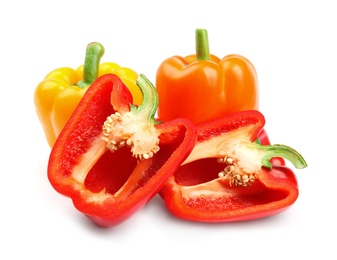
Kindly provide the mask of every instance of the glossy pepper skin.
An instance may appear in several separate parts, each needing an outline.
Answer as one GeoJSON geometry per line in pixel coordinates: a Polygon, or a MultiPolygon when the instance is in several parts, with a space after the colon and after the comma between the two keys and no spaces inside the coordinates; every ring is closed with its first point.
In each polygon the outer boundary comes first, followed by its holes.
{"type": "Polygon", "coordinates": [[[142,95],[136,84],[136,79],[138,78],[138,74],[130,68],[122,67],[115,63],[111,62],[99,63],[104,53],[104,48],[100,43],[92,42],[87,46],[84,64],[75,69],[68,67],[59,68],[52,71],[39,83],[34,92],[34,101],[36,112],[41,123],[49,146],[53,146],[57,137],[87,89],[97,77],[106,74],[111,73],[115,74],[121,78],[131,91],[134,98],[134,103],[139,105],[142,100],[142,95]]]}
{"type": "Polygon", "coordinates": [[[64,195],[71,198],[75,207],[98,225],[104,227],[110,227],[122,223],[148,202],[160,189],[169,176],[178,168],[192,150],[196,140],[196,129],[190,121],[185,119],[178,119],[162,123],[154,119],[158,103],[157,94],[152,84],[142,75],[137,79],[137,83],[141,89],[144,97],[141,106],[134,106],[131,93],[118,76],[111,74],[107,74],[98,78],[88,89],[57,139],[55,144],[52,148],[48,164],[48,178],[55,190],[64,195]]]}
{"type": "Polygon", "coordinates": [[[163,61],[157,69],[156,78],[156,86],[160,100],[158,111],[159,118],[163,120],[170,120],[177,117],[184,117],[189,119],[194,123],[198,123],[219,117],[225,114],[245,110],[257,110],[259,106],[258,82],[256,71],[252,63],[246,58],[240,55],[231,54],[221,59],[209,52],[207,31],[203,29],[196,29],[196,54],[185,57],[179,56],[173,56],[163,61]]]}
{"type": "Polygon", "coordinates": [[[196,144],[189,156],[179,169],[168,180],[160,193],[169,211],[174,215],[183,219],[201,222],[222,222],[243,221],[270,216],[282,212],[291,206],[296,200],[298,196],[298,185],[294,172],[279,160],[272,160],[276,156],[290,160],[296,168],[303,168],[308,165],[300,154],[290,147],[282,145],[270,145],[265,132],[261,135],[262,142],[256,140],[266,121],[260,112],[254,110],[234,113],[218,119],[203,123],[197,126],[198,135],[196,144]]]}

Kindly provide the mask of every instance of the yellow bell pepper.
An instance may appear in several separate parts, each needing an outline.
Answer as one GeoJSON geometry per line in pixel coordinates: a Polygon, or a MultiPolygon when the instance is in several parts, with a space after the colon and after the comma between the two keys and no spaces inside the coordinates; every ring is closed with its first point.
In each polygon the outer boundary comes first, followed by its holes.
{"type": "Polygon", "coordinates": [[[109,62],[99,63],[104,53],[104,48],[99,42],[88,43],[84,64],[75,69],[68,67],[59,68],[52,71],[39,83],[34,92],[34,101],[36,112],[44,131],[49,146],[52,147],[61,131],[89,86],[93,83],[96,78],[102,75],[111,73],[120,77],[123,82],[130,90],[134,100],[134,104],[139,105],[142,103],[142,94],[139,88],[135,83],[139,75],[132,69],[120,66],[113,62],[109,62]]]}

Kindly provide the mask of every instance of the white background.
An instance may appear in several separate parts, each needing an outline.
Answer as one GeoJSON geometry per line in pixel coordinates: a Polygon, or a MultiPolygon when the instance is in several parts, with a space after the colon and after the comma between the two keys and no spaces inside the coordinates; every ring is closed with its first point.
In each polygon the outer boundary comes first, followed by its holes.
{"type": "Polygon", "coordinates": [[[336,246],[337,237],[336,190],[336,122],[337,28],[337,11],[334,1],[321,0],[317,1],[199,1],[154,1],[104,0],[60,1],[1,1],[0,7],[1,121],[0,133],[2,154],[1,159],[0,200],[1,210],[0,219],[0,259],[26,259],[31,257],[45,259],[140,259],[191,259],[197,258],[241,259],[337,259],[336,246]],[[254,63],[258,74],[260,93],[260,109],[267,119],[266,128],[273,143],[287,144],[298,150],[308,162],[308,169],[295,170],[299,182],[300,196],[294,205],[287,211],[277,216],[250,222],[219,224],[204,224],[181,221],[168,214],[161,199],[156,197],[130,219],[117,227],[106,229],[98,228],[73,208],[70,200],[55,192],[49,183],[46,174],[46,168],[50,151],[34,109],[33,94],[36,86],[48,72],[56,68],[66,66],[75,68],[83,63],[86,45],[93,40],[104,44],[106,51],[101,61],[113,61],[142,73],[154,83],[156,70],[162,60],[173,55],[186,55],[194,53],[194,35],[196,27],[208,29],[211,52],[220,57],[233,53],[244,55],[254,63]]]}

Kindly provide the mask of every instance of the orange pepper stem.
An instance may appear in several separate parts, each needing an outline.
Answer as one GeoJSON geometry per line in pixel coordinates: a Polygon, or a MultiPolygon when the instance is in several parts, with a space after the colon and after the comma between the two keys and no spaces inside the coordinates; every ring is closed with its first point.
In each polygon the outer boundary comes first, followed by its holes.
{"type": "Polygon", "coordinates": [[[97,78],[98,77],[100,60],[103,55],[105,50],[103,46],[100,43],[96,42],[92,42],[87,45],[85,59],[83,67],[83,79],[78,82],[77,81],[77,86],[81,88],[85,88],[92,84],[97,78]]]}
{"type": "Polygon", "coordinates": [[[210,54],[208,38],[208,33],[206,29],[196,29],[196,35],[195,33],[196,39],[196,60],[210,60],[210,54]]]}

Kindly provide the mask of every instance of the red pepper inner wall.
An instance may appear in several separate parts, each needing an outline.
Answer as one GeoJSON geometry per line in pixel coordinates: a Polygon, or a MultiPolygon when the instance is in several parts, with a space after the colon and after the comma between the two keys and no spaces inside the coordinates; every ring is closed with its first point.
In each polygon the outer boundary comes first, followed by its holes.
{"type": "Polygon", "coordinates": [[[85,183],[86,188],[93,192],[97,193],[106,188],[107,193],[113,194],[118,191],[120,187],[124,184],[130,175],[136,164],[136,159],[132,157],[132,155],[129,149],[124,147],[113,153],[108,151],[103,155],[89,172],[86,178],[85,183]]]}
{"type": "MultiPolygon", "coordinates": [[[[137,159],[134,158],[129,148],[125,146],[113,153],[108,151],[101,157],[91,169],[87,175],[85,182],[86,188],[95,193],[102,191],[105,187],[107,193],[114,194],[122,187],[129,178],[132,173],[139,176],[137,179],[137,183],[133,183],[133,192],[147,183],[150,178],[154,175],[166,164],[168,160],[181,143],[184,136],[183,133],[180,138],[177,134],[174,139],[169,139],[171,133],[168,134],[163,134],[163,138],[160,146],[160,150],[152,159],[148,159],[151,163],[141,170],[133,172],[137,164],[137,159]]],[[[170,164],[164,167],[171,167],[170,164]]]]}
{"type": "MultiPolygon", "coordinates": [[[[193,190],[187,193],[184,197],[184,202],[187,206],[191,206],[194,208],[199,208],[203,210],[210,210],[229,209],[246,208],[247,206],[260,205],[282,200],[288,196],[287,191],[283,190],[272,189],[263,185],[258,179],[251,186],[243,187],[230,186],[228,182],[222,183],[225,190],[220,192],[221,195],[214,193],[211,194],[206,192],[204,196],[200,196],[200,193],[195,193],[199,195],[193,196],[193,190]]],[[[174,175],[176,183],[181,186],[193,186],[211,181],[218,178],[218,173],[223,169],[224,165],[217,162],[215,158],[208,158],[189,163],[180,167],[178,171],[174,175]]]]}

